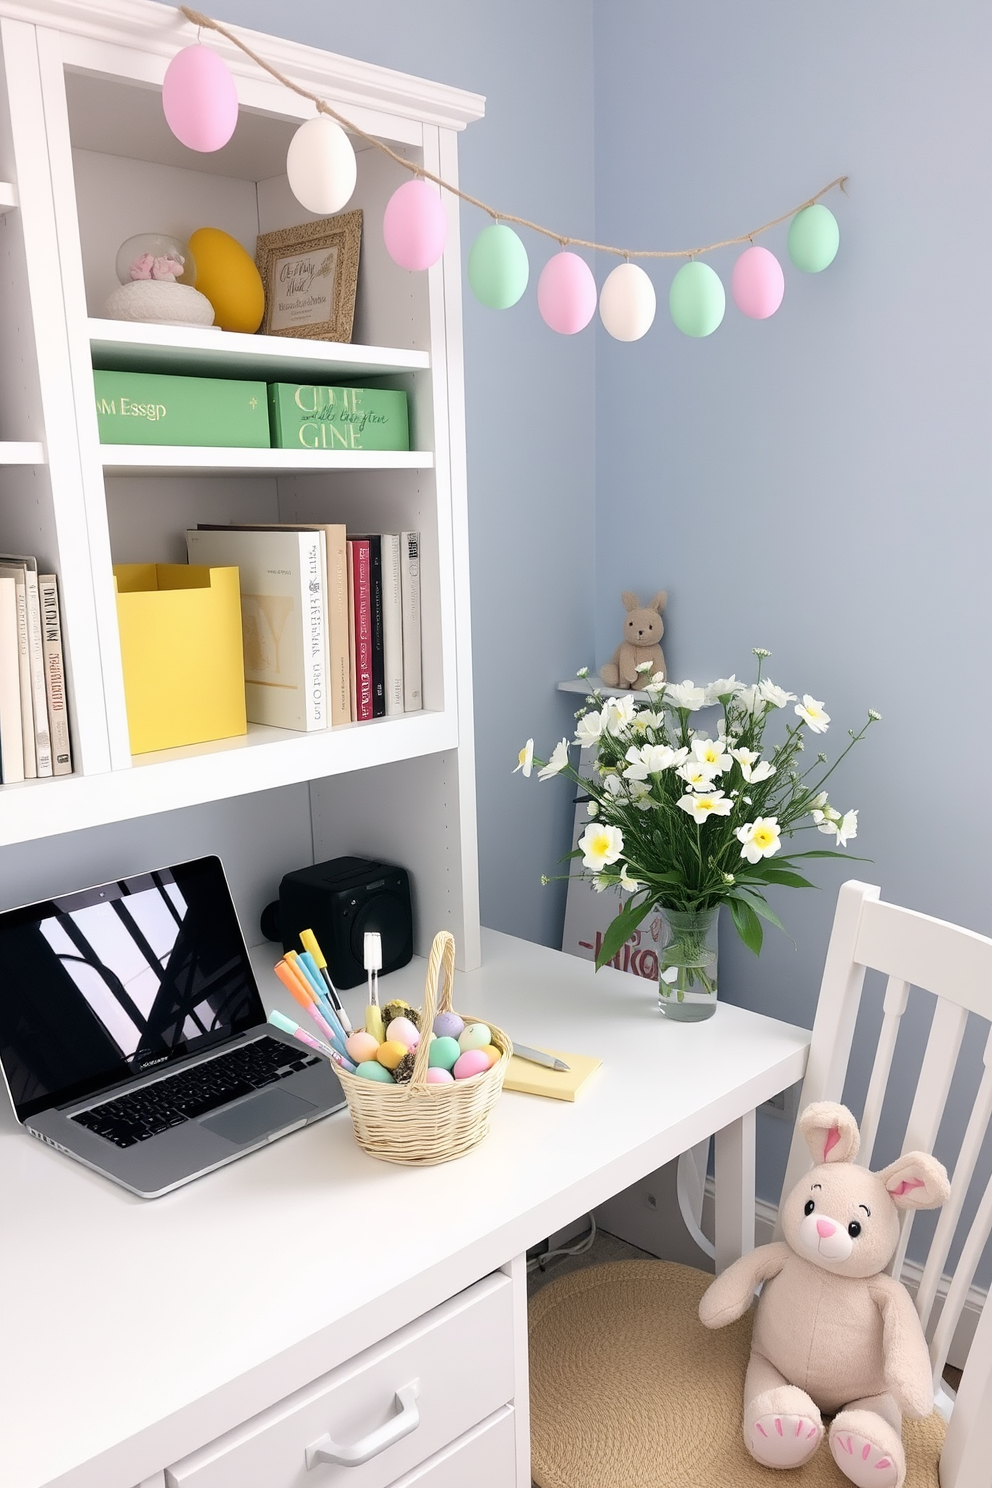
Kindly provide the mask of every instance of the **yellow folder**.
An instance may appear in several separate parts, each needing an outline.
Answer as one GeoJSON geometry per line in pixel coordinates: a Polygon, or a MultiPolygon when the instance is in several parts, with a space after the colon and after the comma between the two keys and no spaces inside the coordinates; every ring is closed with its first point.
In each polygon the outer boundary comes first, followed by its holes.
{"type": "Polygon", "coordinates": [[[578,1093],[602,1063],[601,1059],[571,1052],[535,1046],[570,1065],[569,1071],[558,1071],[515,1056],[510,1059],[504,1079],[504,1089],[574,1102],[578,1093]]]}
{"type": "Polygon", "coordinates": [[[238,568],[189,565],[127,564],[114,567],[125,696],[131,751],[135,754],[247,733],[238,568]]]}

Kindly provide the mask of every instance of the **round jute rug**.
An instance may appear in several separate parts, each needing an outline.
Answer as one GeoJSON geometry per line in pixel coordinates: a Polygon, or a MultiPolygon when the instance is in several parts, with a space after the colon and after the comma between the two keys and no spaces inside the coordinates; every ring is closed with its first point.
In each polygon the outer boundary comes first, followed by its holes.
{"type": "MultiPolygon", "coordinates": [[[[633,1260],[594,1266],[564,1275],[538,1292],[529,1304],[533,1481],[541,1488],[787,1488],[851,1488],[824,1444],[805,1467],[782,1472],[760,1466],[746,1453],[741,1432],[743,1386],[749,1350],[751,1314],[722,1330],[706,1330],[698,1320],[698,1302],[711,1277],[693,1268],[666,1262],[633,1260]]],[[[938,1488],[937,1464],[945,1427],[936,1413],[922,1422],[906,1421],[903,1433],[908,1462],[906,1488],[938,1488]]]]}

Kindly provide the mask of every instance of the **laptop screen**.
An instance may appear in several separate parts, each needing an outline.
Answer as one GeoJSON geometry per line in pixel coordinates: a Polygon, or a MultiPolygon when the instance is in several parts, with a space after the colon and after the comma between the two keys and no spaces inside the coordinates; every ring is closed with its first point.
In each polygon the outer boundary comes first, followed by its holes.
{"type": "Polygon", "coordinates": [[[147,1070],[183,1059],[264,1022],[265,1016],[220,860],[210,857],[101,885],[41,903],[0,913],[0,1060],[19,1120],[87,1096],[147,1070]]]}

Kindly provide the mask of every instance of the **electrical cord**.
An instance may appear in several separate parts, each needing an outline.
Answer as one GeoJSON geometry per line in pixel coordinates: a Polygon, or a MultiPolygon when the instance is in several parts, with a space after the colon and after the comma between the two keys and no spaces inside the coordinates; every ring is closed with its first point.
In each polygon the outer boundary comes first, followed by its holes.
{"type": "Polygon", "coordinates": [[[563,1247],[548,1251],[527,1261],[527,1273],[537,1270],[546,1271],[548,1261],[558,1257],[583,1255],[590,1250],[596,1238],[597,1230],[594,1214],[590,1213],[589,1217],[590,1225],[590,1230],[576,1245],[569,1247],[563,1247]]]}

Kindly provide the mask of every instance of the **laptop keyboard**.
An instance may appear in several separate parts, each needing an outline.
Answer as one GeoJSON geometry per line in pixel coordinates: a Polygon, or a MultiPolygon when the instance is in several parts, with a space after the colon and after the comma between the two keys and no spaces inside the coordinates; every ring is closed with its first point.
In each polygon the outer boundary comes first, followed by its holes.
{"type": "Polygon", "coordinates": [[[267,1036],[72,1116],[72,1120],[123,1149],[198,1117],[320,1061],[320,1057],[267,1036]]]}

